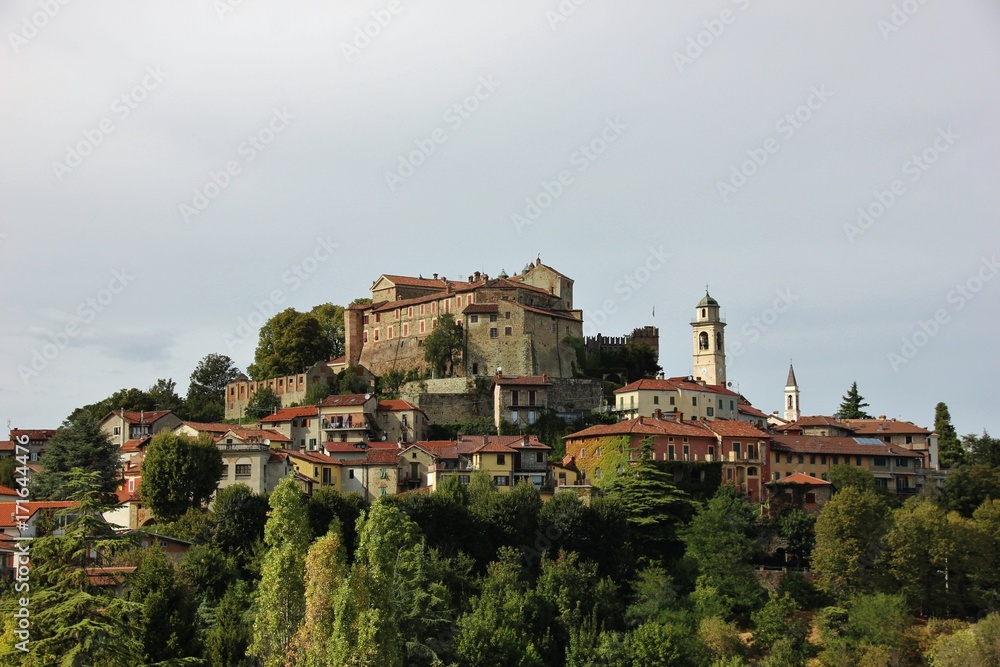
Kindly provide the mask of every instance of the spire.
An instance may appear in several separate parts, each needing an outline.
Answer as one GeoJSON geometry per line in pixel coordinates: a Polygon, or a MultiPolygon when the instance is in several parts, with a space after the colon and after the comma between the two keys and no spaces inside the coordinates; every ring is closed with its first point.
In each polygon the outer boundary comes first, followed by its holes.
{"type": "Polygon", "coordinates": [[[786,387],[797,387],[797,382],[795,377],[794,370],[793,366],[790,364],[788,376],[786,382],[786,387]]]}

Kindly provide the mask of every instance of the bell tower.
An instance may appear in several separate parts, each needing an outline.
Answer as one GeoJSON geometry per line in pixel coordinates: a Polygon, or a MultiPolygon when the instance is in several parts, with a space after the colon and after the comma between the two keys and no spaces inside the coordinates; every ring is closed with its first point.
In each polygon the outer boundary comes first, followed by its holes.
{"type": "Polygon", "coordinates": [[[692,322],[694,351],[693,358],[693,377],[710,385],[726,385],[726,370],[724,336],[725,321],[720,317],[720,307],[718,302],[710,296],[706,287],[706,295],[697,305],[695,318],[692,322]]]}
{"type": "Polygon", "coordinates": [[[800,393],[795,376],[793,367],[790,363],[789,371],[784,392],[785,396],[785,402],[784,417],[785,421],[790,422],[798,421],[801,415],[800,408],[800,393]]]}

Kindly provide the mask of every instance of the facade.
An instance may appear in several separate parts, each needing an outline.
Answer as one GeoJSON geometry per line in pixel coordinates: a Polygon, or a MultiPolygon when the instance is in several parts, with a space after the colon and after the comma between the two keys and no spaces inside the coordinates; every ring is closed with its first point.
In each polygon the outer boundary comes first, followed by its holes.
{"type": "Polygon", "coordinates": [[[291,442],[291,448],[308,451],[318,451],[323,440],[324,440],[318,406],[302,406],[304,407],[284,408],[259,420],[262,428],[272,429],[288,437],[291,442]]]}
{"type": "Polygon", "coordinates": [[[368,442],[381,439],[382,433],[376,415],[378,401],[373,394],[330,395],[318,405],[319,426],[322,439],[322,446],[326,453],[334,454],[338,449],[337,445],[349,445],[355,448],[363,449],[368,442]]]}
{"type": "Polygon", "coordinates": [[[627,385],[615,391],[615,410],[622,419],[633,419],[640,416],[652,418],[657,411],[665,413],[678,413],[682,419],[695,420],[713,419],[750,420],[740,411],[741,395],[726,388],[697,381],[692,377],[676,377],[667,379],[642,379],[627,385]]]}
{"type": "Polygon", "coordinates": [[[582,339],[583,311],[573,309],[573,280],[538,261],[527,265],[521,274],[511,277],[503,273],[496,278],[477,272],[464,281],[452,281],[434,274],[433,278],[412,277],[384,274],[371,286],[372,304],[351,306],[345,312],[345,339],[348,363],[365,365],[377,376],[391,370],[425,369],[428,365],[424,358],[423,341],[437,327],[438,317],[450,312],[463,330],[463,348],[455,372],[461,376],[490,376],[498,366],[512,374],[527,375],[547,374],[553,377],[571,377],[575,351],[562,340],[568,335],[582,339]]]}
{"type": "Polygon", "coordinates": [[[327,362],[320,361],[299,374],[254,381],[243,375],[226,386],[225,419],[237,419],[243,417],[246,406],[255,393],[263,387],[269,387],[280,399],[283,407],[302,402],[312,387],[330,384],[336,379],[336,374],[327,362]]]}
{"type": "Polygon", "coordinates": [[[355,492],[361,494],[368,503],[378,498],[398,493],[400,487],[399,450],[395,448],[372,448],[367,450],[364,458],[343,462],[341,491],[345,493],[355,492]]]}
{"type": "Polygon", "coordinates": [[[319,452],[288,450],[287,455],[289,463],[295,473],[309,479],[312,484],[311,492],[322,488],[331,487],[338,491],[341,491],[341,470],[344,462],[319,452]]]}
{"type": "Polygon", "coordinates": [[[550,493],[554,483],[549,470],[549,456],[551,448],[538,440],[536,436],[524,436],[462,435],[455,441],[426,441],[418,443],[406,450],[400,458],[404,476],[413,480],[426,469],[426,486],[434,489],[447,477],[456,475],[461,483],[469,483],[474,472],[483,471],[489,476],[500,491],[509,490],[522,480],[527,480],[537,489],[544,494],[550,493]]]}
{"type": "Polygon", "coordinates": [[[548,406],[548,393],[551,383],[546,375],[536,376],[517,376],[505,375],[502,371],[498,371],[493,379],[494,415],[495,426],[499,429],[503,422],[515,426],[534,424],[548,406]]]}
{"type": "Polygon", "coordinates": [[[377,424],[384,441],[403,444],[422,440],[426,438],[429,421],[423,410],[408,401],[396,399],[394,400],[382,400],[377,403],[377,424]]]}
{"type": "Polygon", "coordinates": [[[584,340],[584,345],[587,352],[592,354],[605,353],[615,353],[631,343],[645,345],[652,349],[657,359],[659,355],[659,332],[657,327],[651,326],[637,327],[629,334],[622,336],[605,336],[599,333],[594,336],[587,336],[584,340]]]}
{"type": "Polygon", "coordinates": [[[122,410],[110,412],[101,422],[101,429],[111,437],[113,442],[121,448],[131,441],[137,441],[147,436],[152,436],[164,430],[172,430],[181,424],[181,420],[171,411],[126,411],[122,410]]]}
{"type": "Polygon", "coordinates": [[[880,416],[876,419],[849,419],[844,421],[854,432],[858,436],[878,438],[887,443],[919,453],[924,456],[924,466],[929,469],[939,470],[938,447],[938,435],[909,421],[888,419],[884,416],[880,416]]]}
{"type": "Polygon", "coordinates": [[[223,474],[218,486],[221,489],[234,484],[244,484],[257,494],[270,493],[284,477],[292,473],[292,468],[286,453],[272,449],[272,443],[279,447],[290,443],[290,439],[275,431],[252,429],[233,428],[216,439],[215,443],[223,456],[223,474]]]}
{"type": "Polygon", "coordinates": [[[922,455],[875,438],[797,435],[777,435],[771,437],[771,451],[769,465],[772,481],[778,481],[798,473],[802,473],[824,480],[829,480],[829,474],[834,465],[849,465],[872,471],[878,488],[904,494],[917,492],[923,484],[922,455]]]}
{"type": "Polygon", "coordinates": [[[766,486],[773,509],[780,505],[797,507],[811,514],[817,514],[832,497],[833,489],[831,482],[802,473],[795,473],[787,477],[768,482],[766,486]]]}
{"type": "MultiPolygon", "coordinates": [[[[9,434],[9,455],[15,455],[17,444],[28,448],[28,457],[30,461],[37,462],[46,451],[48,442],[56,433],[55,429],[10,429],[9,434]]],[[[0,450],[0,459],[3,454],[7,454],[7,448],[3,446],[0,450]]]]}

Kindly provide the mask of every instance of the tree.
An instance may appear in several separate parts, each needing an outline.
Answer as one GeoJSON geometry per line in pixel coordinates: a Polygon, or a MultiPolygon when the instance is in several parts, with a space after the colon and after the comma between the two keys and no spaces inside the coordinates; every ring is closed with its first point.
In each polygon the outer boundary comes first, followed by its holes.
{"type": "Polygon", "coordinates": [[[176,575],[174,568],[160,549],[149,549],[144,552],[142,561],[131,580],[130,601],[138,605],[139,610],[134,619],[143,648],[144,664],[150,664],[197,655],[200,651],[195,628],[195,606],[190,593],[176,575]]]}
{"type": "Polygon", "coordinates": [[[33,478],[32,494],[35,499],[61,500],[67,497],[69,481],[75,469],[98,473],[100,491],[106,494],[113,493],[121,481],[122,465],[116,446],[108,435],[101,429],[99,421],[83,412],[77,420],[65,422],[49,441],[48,448],[40,461],[43,471],[33,478]]]}
{"type": "Polygon", "coordinates": [[[223,466],[221,453],[212,441],[206,436],[196,439],[164,431],[154,436],[149,445],[143,463],[143,474],[139,492],[145,506],[151,510],[156,517],[169,521],[178,518],[191,508],[199,508],[206,504],[215,492],[222,474],[223,466]]]}
{"type": "Polygon", "coordinates": [[[846,488],[851,487],[860,490],[875,490],[875,479],[873,474],[870,470],[856,467],[848,464],[840,464],[832,466],[830,474],[830,481],[836,491],[840,491],[846,488]]]}
{"type": "Polygon", "coordinates": [[[799,565],[808,558],[815,545],[815,517],[799,508],[793,507],[784,512],[778,521],[779,534],[787,541],[786,553],[794,557],[799,565]]]}
{"type": "Polygon", "coordinates": [[[17,488],[16,473],[16,469],[19,465],[15,456],[9,456],[0,460],[0,485],[10,488],[17,488]]]}
{"type": "Polygon", "coordinates": [[[186,398],[186,409],[190,420],[205,422],[215,422],[221,420],[225,413],[225,393],[227,384],[236,380],[242,374],[229,356],[218,354],[208,354],[198,364],[190,376],[190,382],[186,398]]]}
{"type": "Polygon", "coordinates": [[[990,437],[988,433],[984,431],[983,435],[978,437],[971,434],[967,435],[962,438],[962,447],[964,451],[968,452],[967,457],[970,463],[984,465],[996,469],[1000,468],[1000,439],[990,437]]]}
{"type": "Polygon", "coordinates": [[[274,413],[282,407],[281,399],[268,387],[265,386],[258,389],[248,401],[244,411],[244,417],[253,420],[259,420],[274,413]]]}
{"type": "Polygon", "coordinates": [[[867,414],[863,409],[870,406],[859,393],[856,380],[852,384],[846,395],[842,398],[842,402],[836,415],[837,419],[872,419],[871,415],[867,414]]]}
{"type": "Polygon", "coordinates": [[[345,340],[344,307],[330,303],[325,303],[313,307],[309,312],[316,317],[320,324],[323,336],[330,343],[330,358],[337,358],[345,355],[345,340]]]}
{"type": "Polygon", "coordinates": [[[948,406],[943,402],[939,402],[935,407],[934,430],[938,435],[939,462],[942,468],[950,468],[962,464],[964,452],[956,431],[952,424],[948,406]]]}
{"type": "Polygon", "coordinates": [[[297,631],[305,613],[304,585],[305,558],[311,540],[305,499],[293,477],[286,477],[277,486],[269,499],[271,510],[265,529],[265,544],[267,548],[261,568],[261,578],[254,601],[255,616],[253,626],[253,638],[250,652],[259,658],[263,667],[284,667],[287,646],[297,631]]]}
{"type": "Polygon", "coordinates": [[[454,368],[456,357],[461,358],[461,351],[463,343],[463,335],[462,328],[456,323],[453,313],[444,313],[439,316],[436,328],[424,339],[425,359],[431,366],[438,377],[446,374],[450,377],[454,375],[454,368]]]}
{"type": "Polygon", "coordinates": [[[755,519],[749,503],[742,497],[733,492],[730,487],[724,486],[698,511],[684,534],[688,558],[697,565],[699,570],[698,585],[704,589],[714,589],[717,598],[729,616],[746,612],[755,607],[763,596],[763,591],[754,576],[751,560],[753,552],[755,519]]]}
{"type": "Polygon", "coordinates": [[[176,383],[170,378],[165,379],[160,378],[149,389],[146,393],[149,397],[154,410],[167,410],[175,412],[182,416],[186,416],[184,400],[176,394],[176,383]]]}
{"type": "Polygon", "coordinates": [[[312,544],[307,553],[305,563],[305,604],[304,621],[293,638],[289,647],[292,664],[308,666],[318,666],[335,664],[335,647],[330,640],[334,632],[336,616],[336,596],[348,573],[345,552],[339,533],[332,529],[312,544]]]}
{"type": "Polygon", "coordinates": [[[268,500],[266,496],[255,494],[246,484],[234,484],[222,489],[216,494],[212,509],[214,524],[213,542],[219,546],[224,553],[235,558],[238,563],[245,564],[251,556],[257,543],[263,539],[268,510],[268,500]]]}
{"type": "Polygon", "coordinates": [[[945,509],[954,510],[967,517],[972,515],[975,510],[987,500],[1000,498],[1000,468],[996,468],[980,463],[969,465],[965,464],[952,469],[945,480],[939,502],[945,509]]]}
{"type": "Polygon", "coordinates": [[[751,616],[754,628],[754,646],[770,648],[781,639],[790,639],[795,647],[801,648],[808,634],[809,624],[795,615],[798,610],[795,602],[788,593],[781,594],[771,593],[768,600],[761,609],[755,612],[751,616]]]}
{"type": "Polygon", "coordinates": [[[834,496],[824,507],[816,521],[816,543],[811,560],[813,569],[819,576],[818,587],[840,599],[844,599],[854,594],[873,591],[882,573],[882,557],[884,549],[884,536],[888,526],[887,510],[882,500],[872,491],[863,491],[849,487],[834,496]]]}
{"type": "Polygon", "coordinates": [[[239,579],[228,588],[215,610],[215,622],[208,631],[205,643],[205,656],[210,667],[249,667],[254,660],[246,655],[252,639],[252,621],[247,610],[251,607],[251,597],[248,583],[239,579]]]}
{"type": "Polygon", "coordinates": [[[300,313],[291,307],[271,317],[260,329],[258,345],[256,349],[254,362],[247,369],[252,379],[261,380],[300,373],[317,362],[329,360],[333,351],[333,346],[317,316],[311,313],[300,313]]]}
{"type": "Polygon", "coordinates": [[[332,521],[337,520],[342,543],[350,560],[353,556],[357,540],[357,522],[366,507],[365,499],[357,492],[341,493],[331,487],[323,487],[316,491],[308,501],[308,520],[314,538],[322,537],[330,530],[332,521]]]}

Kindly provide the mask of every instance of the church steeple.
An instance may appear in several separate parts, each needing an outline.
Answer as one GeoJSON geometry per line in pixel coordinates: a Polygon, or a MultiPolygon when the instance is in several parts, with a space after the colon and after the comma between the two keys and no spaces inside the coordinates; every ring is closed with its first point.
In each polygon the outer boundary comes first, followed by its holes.
{"type": "Polygon", "coordinates": [[[692,321],[694,350],[693,359],[693,377],[710,385],[726,385],[726,369],[724,335],[725,322],[720,315],[720,305],[708,292],[706,287],[706,294],[696,307],[696,318],[692,321]]]}
{"type": "Polygon", "coordinates": [[[789,372],[786,381],[785,392],[785,402],[784,419],[789,422],[797,421],[801,417],[800,406],[800,391],[795,376],[793,366],[790,364],[789,372]]]}

